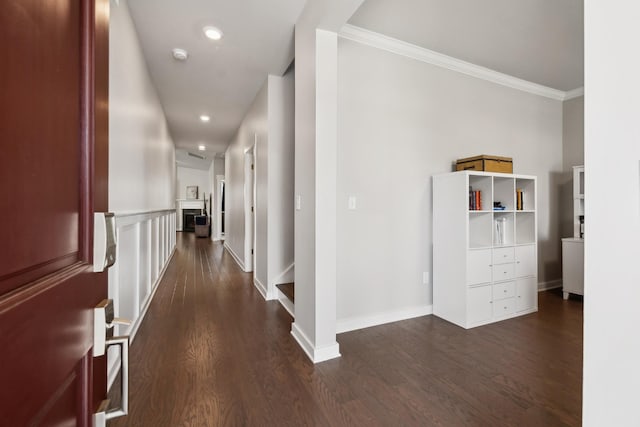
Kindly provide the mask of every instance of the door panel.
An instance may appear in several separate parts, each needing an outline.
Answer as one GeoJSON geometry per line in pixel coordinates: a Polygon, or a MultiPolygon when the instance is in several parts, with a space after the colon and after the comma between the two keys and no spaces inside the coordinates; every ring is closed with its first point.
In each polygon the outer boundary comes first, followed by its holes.
{"type": "Polygon", "coordinates": [[[516,277],[537,276],[536,245],[527,245],[523,246],[516,247],[515,253],[516,263],[516,269],[515,271],[516,277]]]}
{"type": "Polygon", "coordinates": [[[21,285],[31,278],[28,274],[21,280],[16,277],[38,268],[43,274],[78,261],[78,209],[79,155],[78,128],[80,109],[80,1],[43,2],[39,0],[9,0],[0,9],[2,23],[0,31],[5,59],[0,68],[3,125],[0,129],[3,158],[0,179],[15,185],[4,187],[0,208],[3,218],[3,226],[0,230],[0,241],[8,243],[13,249],[0,258],[0,278],[7,279],[7,275],[13,275],[13,281],[0,281],[0,293],[21,285]],[[41,239],[51,229],[59,230],[67,239],[41,239]]]}
{"type": "Polygon", "coordinates": [[[468,275],[467,284],[474,284],[491,282],[492,278],[492,253],[490,248],[485,250],[472,250],[468,251],[467,266],[468,275]]]}
{"type": "Polygon", "coordinates": [[[5,0],[0,7],[0,38],[3,42],[3,62],[0,68],[0,188],[0,275],[0,384],[0,425],[89,425],[93,410],[106,393],[106,370],[101,363],[95,364],[91,352],[93,336],[93,307],[107,296],[107,273],[92,273],[93,211],[107,209],[108,105],[108,0],[5,0]]]}

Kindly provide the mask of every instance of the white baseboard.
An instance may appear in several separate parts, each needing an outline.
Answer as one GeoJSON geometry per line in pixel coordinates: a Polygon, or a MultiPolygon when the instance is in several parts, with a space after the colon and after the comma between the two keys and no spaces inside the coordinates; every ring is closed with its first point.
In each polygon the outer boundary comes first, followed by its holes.
{"type": "Polygon", "coordinates": [[[548,290],[552,289],[561,288],[562,286],[562,281],[561,279],[557,279],[555,280],[544,282],[539,282],[538,285],[538,290],[539,292],[548,290]]]}
{"type": "Polygon", "coordinates": [[[278,293],[277,299],[279,302],[291,316],[295,319],[295,308],[294,303],[292,303],[290,299],[279,290],[277,290],[277,295],[278,293]]]}
{"type": "Polygon", "coordinates": [[[232,257],[240,267],[242,271],[246,271],[244,263],[238,255],[233,251],[229,245],[225,242],[224,244],[224,248],[230,253],[232,257]]]}
{"type": "Polygon", "coordinates": [[[254,285],[258,290],[264,299],[268,301],[277,299],[278,297],[277,293],[277,289],[271,290],[272,289],[267,289],[261,281],[254,275],[254,285]]]}
{"type": "MultiPolygon", "coordinates": [[[[166,271],[175,252],[176,247],[174,245],[164,265],[152,287],[150,294],[141,308],[139,316],[136,320],[130,327],[128,334],[129,334],[129,343],[132,343],[136,335],[139,328],[143,321],[145,316],[158,288],[160,283],[163,278],[166,271]]],[[[108,366],[107,381],[107,390],[109,390],[113,384],[119,373],[120,366],[116,359],[108,366]]]]}
{"type": "Polygon", "coordinates": [[[313,363],[318,363],[335,358],[340,357],[339,346],[337,342],[328,346],[318,348],[314,346],[303,331],[298,327],[296,323],[293,323],[291,333],[294,338],[313,363]]]}
{"type": "Polygon", "coordinates": [[[278,292],[279,292],[275,286],[273,286],[273,289],[268,289],[267,292],[266,299],[267,301],[276,300],[278,299],[278,292]]]}
{"type": "Polygon", "coordinates": [[[433,305],[425,305],[423,306],[411,307],[405,309],[370,315],[341,319],[337,319],[336,329],[336,333],[341,333],[380,325],[384,324],[423,316],[433,314],[433,305]]]}
{"type": "Polygon", "coordinates": [[[267,290],[266,288],[256,276],[254,276],[253,281],[254,285],[256,288],[260,293],[265,300],[267,299],[267,290]]]}

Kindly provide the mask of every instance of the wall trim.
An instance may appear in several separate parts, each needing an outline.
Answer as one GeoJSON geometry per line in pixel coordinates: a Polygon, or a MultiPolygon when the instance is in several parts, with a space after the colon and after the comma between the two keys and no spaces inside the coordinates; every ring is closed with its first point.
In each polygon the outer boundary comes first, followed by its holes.
{"type": "Polygon", "coordinates": [[[277,295],[278,293],[277,299],[278,301],[289,314],[295,319],[295,306],[288,297],[287,297],[279,290],[277,290],[277,295]]]}
{"type": "Polygon", "coordinates": [[[433,305],[429,304],[380,313],[369,315],[352,317],[344,319],[337,319],[336,332],[341,333],[385,324],[409,319],[433,314],[433,305]]]}
{"type": "MultiPolygon", "coordinates": [[[[171,261],[177,247],[174,245],[168,256],[168,257],[164,265],[152,287],[151,292],[143,306],[141,307],[139,316],[132,324],[129,329],[128,333],[130,337],[129,341],[131,345],[136,335],[138,330],[142,323],[150,305],[171,261]]],[[[107,380],[107,390],[110,390],[120,371],[120,364],[115,362],[108,367],[107,380]]]]}
{"type": "Polygon", "coordinates": [[[540,292],[553,289],[561,288],[562,286],[562,280],[560,279],[555,279],[557,280],[553,280],[544,282],[539,282],[538,285],[538,292],[540,292]]]}
{"type": "Polygon", "coordinates": [[[552,99],[562,101],[579,96],[585,92],[583,87],[566,92],[528,81],[446,55],[397,39],[352,25],[347,24],[342,27],[338,35],[342,38],[349,40],[437,66],[504,86],[552,99]]]}
{"type": "Polygon", "coordinates": [[[303,331],[298,326],[295,322],[292,325],[291,334],[309,358],[314,363],[318,363],[335,358],[340,357],[339,346],[337,342],[328,346],[320,347],[315,347],[303,331]]]}
{"type": "Polygon", "coordinates": [[[254,285],[256,288],[260,293],[265,300],[267,300],[267,290],[266,288],[258,278],[254,275],[253,280],[254,285]]]}
{"type": "Polygon", "coordinates": [[[564,101],[568,100],[580,97],[580,96],[584,96],[585,92],[584,86],[579,88],[576,88],[576,89],[565,92],[565,96],[564,101]]]}
{"type": "Polygon", "coordinates": [[[229,252],[232,257],[236,262],[238,264],[242,271],[246,272],[250,272],[245,269],[245,268],[244,264],[238,256],[225,241],[223,247],[229,252]]]}

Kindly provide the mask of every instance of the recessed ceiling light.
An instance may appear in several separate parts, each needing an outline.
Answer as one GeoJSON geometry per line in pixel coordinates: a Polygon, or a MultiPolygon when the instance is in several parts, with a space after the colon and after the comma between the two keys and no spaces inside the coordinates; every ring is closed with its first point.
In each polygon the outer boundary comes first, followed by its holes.
{"type": "Polygon", "coordinates": [[[188,57],[188,53],[186,50],[178,48],[174,48],[172,51],[172,55],[176,60],[181,61],[185,61],[188,57]]]}
{"type": "Polygon", "coordinates": [[[203,28],[203,31],[206,37],[210,39],[215,41],[220,40],[223,36],[223,34],[221,30],[215,27],[211,26],[207,26],[203,28]]]}
{"type": "Polygon", "coordinates": [[[198,146],[198,150],[201,151],[205,151],[206,149],[205,145],[201,144],[199,145],[198,146]]]}
{"type": "Polygon", "coordinates": [[[210,116],[206,115],[200,115],[200,120],[203,122],[209,122],[210,120],[210,116]]]}

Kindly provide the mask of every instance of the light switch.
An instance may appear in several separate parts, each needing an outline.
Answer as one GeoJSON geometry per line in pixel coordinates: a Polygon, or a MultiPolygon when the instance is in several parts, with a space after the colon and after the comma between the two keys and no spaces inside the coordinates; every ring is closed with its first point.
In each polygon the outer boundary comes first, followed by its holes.
{"type": "Polygon", "coordinates": [[[300,195],[296,195],[295,198],[295,209],[298,211],[302,210],[301,209],[301,197],[300,195]]]}
{"type": "Polygon", "coordinates": [[[356,197],[354,196],[349,196],[348,201],[348,209],[351,210],[356,210],[356,197]]]}

